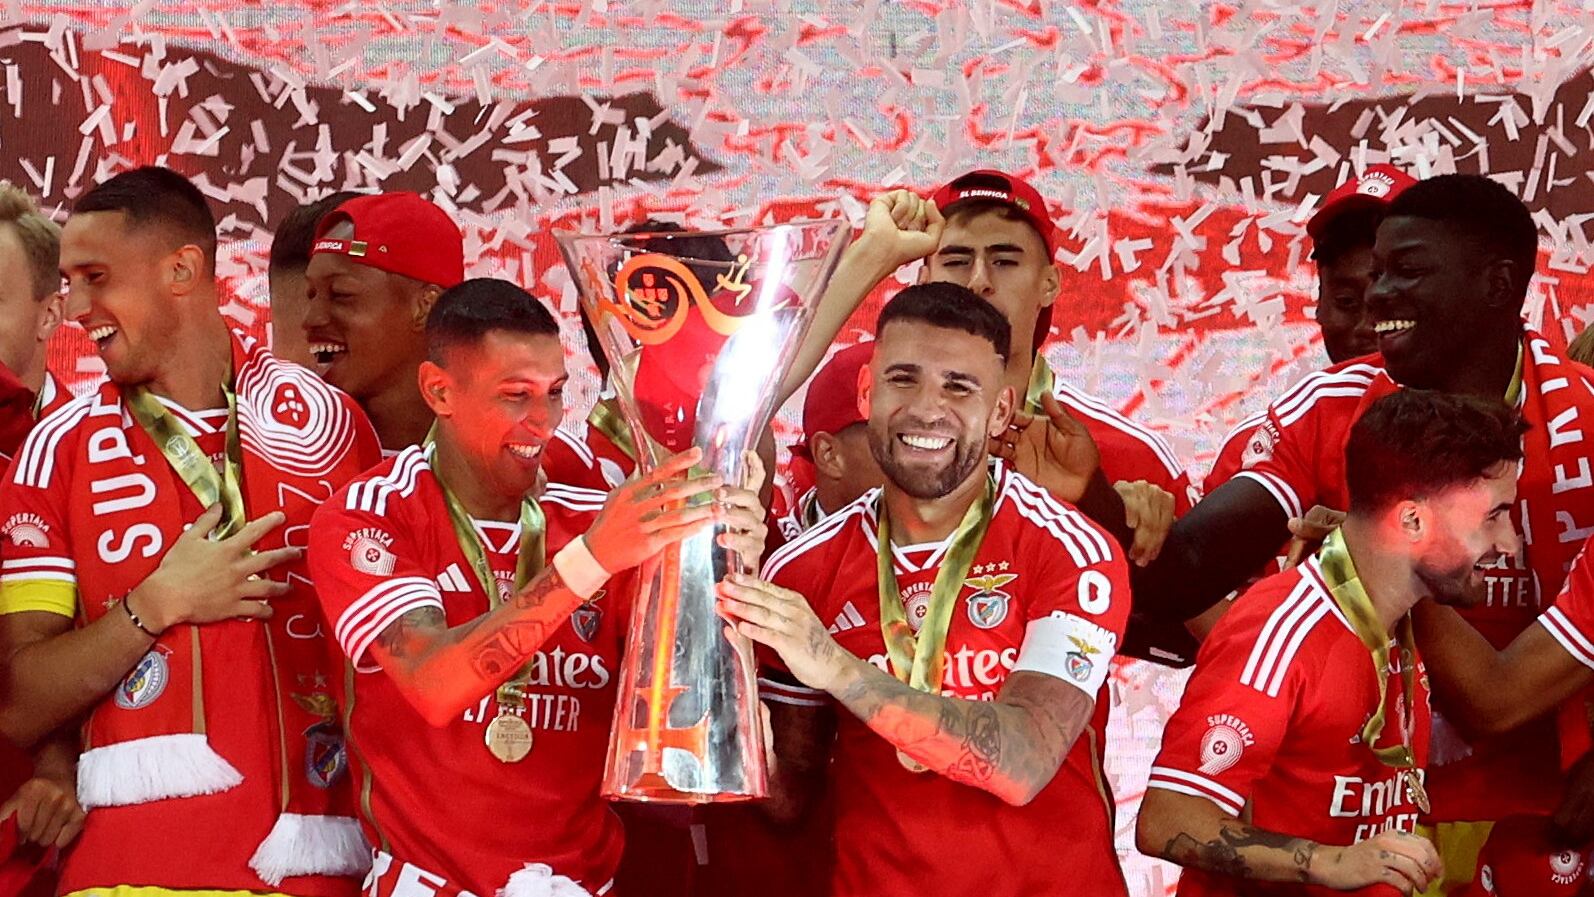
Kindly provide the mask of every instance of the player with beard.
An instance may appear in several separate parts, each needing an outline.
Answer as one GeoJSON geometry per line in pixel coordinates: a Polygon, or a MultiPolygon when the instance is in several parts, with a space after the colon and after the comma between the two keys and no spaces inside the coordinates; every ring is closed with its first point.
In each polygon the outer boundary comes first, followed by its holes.
{"type": "MultiPolygon", "coordinates": [[[[1370,402],[1403,386],[1508,402],[1528,421],[1519,502],[1511,515],[1524,547],[1489,570],[1486,601],[1459,612],[1501,649],[1530,625],[1561,586],[1572,558],[1594,524],[1594,485],[1574,474],[1591,463],[1586,421],[1594,418],[1594,393],[1576,366],[1523,324],[1520,316],[1537,257],[1537,230],[1527,209],[1509,190],[1485,176],[1445,175],[1410,186],[1393,202],[1379,228],[1375,248],[1380,274],[1366,295],[1376,319],[1381,354],[1333,371],[1310,375],[1275,402],[1244,471],[1206,496],[1190,514],[1176,523],[1156,564],[1135,573],[1137,607],[1166,619],[1189,619],[1214,604],[1276,553],[1289,536],[1286,521],[1317,505],[1344,511],[1347,502],[1344,447],[1349,429],[1370,402]]],[[[1449,876],[1437,893],[1470,879],[1490,821],[1507,815],[1551,812],[1567,790],[1559,771],[1582,753],[1569,743],[1558,757],[1554,719],[1541,718],[1497,738],[1468,738],[1446,719],[1465,710],[1440,701],[1436,709],[1430,781],[1434,810],[1429,818],[1449,876]]],[[[1573,780],[1573,791],[1594,793],[1594,769],[1582,769],[1573,780]]],[[[1587,730],[1580,707],[1565,710],[1569,730],[1587,730]]]]}
{"type": "Polygon", "coordinates": [[[354,397],[365,411],[387,451],[394,452],[420,443],[432,424],[432,413],[416,388],[418,366],[426,359],[425,322],[437,295],[464,279],[463,237],[447,213],[415,193],[395,192],[354,197],[320,218],[305,273],[309,298],[303,321],[309,350],[325,380],[354,397]]]}
{"type": "Polygon", "coordinates": [[[724,527],[721,545],[755,557],[764,544],[763,512],[752,489],[723,487],[716,477],[685,475],[701,456],[694,448],[608,494],[552,483],[538,490],[540,454],[563,416],[564,358],[555,318],[532,297],[507,281],[477,278],[440,295],[426,325],[429,359],[420,366],[420,391],[436,419],[435,438],[373,468],[327,502],[312,523],[310,561],[327,619],[350,665],[342,701],[366,833],[377,851],[368,890],[372,895],[497,894],[507,897],[610,893],[623,839],[620,824],[599,793],[633,586],[610,579],[710,523],[724,527]],[[716,500],[689,507],[683,501],[707,493],[716,500]]]}
{"type": "Polygon", "coordinates": [[[295,363],[320,373],[325,373],[309,349],[304,323],[309,307],[309,285],[306,274],[316,230],[322,217],[345,202],[362,194],[351,191],[339,191],[294,208],[286,215],[273,236],[268,259],[268,288],[272,353],[279,359],[295,363]]]}
{"type": "Polygon", "coordinates": [[[1179,897],[1234,895],[1304,895],[1351,890],[1370,895],[1420,892],[1440,877],[1442,865],[1433,844],[1414,834],[1419,814],[1429,810],[1423,779],[1430,723],[1426,680],[1409,613],[1422,600],[1473,606],[1485,598],[1483,568],[1521,547],[1511,521],[1524,426],[1514,411],[1495,401],[1419,390],[1398,390],[1371,403],[1353,426],[1344,450],[1349,514],[1315,556],[1250,588],[1205,642],[1178,709],[1167,725],[1137,822],[1139,849],[1185,866],[1179,897]]]}
{"type": "Polygon", "coordinates": [[[834,801],[835,855],[832,892],[842,896],[887,893],[1126,895],[1112,842],[1112,799],[1100,778],[1100,734],[1108,710],[1101,692],[1128,614],[1127,565],[1113,541],[1087,519],[999,461],[988,462],[987,441],[1007,428],[1017,395],[1005,378],[1011,327],[993,305],[954,283],[931,283],[904,289],[882,309],[864,403],[872,453],[887,477],[884,487],[869,492],[770,556],[761,579],[735,576],[721,586],[721,613],[742,633],[773,650],[785,670],[766,677],[775,740],[774,810],[797,818],[828,777],[834,801]]]}

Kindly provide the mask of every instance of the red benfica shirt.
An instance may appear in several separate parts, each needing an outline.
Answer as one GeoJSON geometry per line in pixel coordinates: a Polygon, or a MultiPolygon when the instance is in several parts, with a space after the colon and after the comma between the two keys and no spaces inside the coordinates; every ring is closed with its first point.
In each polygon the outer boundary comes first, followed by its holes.
{"type": "MultiPolygon", "coordinates": [[[[1378,679],[1369,652],[1331,597],[1315,557],[1297,568],[1268,577],[1251,588],[1219,622],[1203,645],[1178,709],[1165,727],[1161,748],[1147,786],[1207,799],[1229,815],[1244,818],[1262,829],[1332,845],[1349,845],[1390,829],[1414,831],[1419,812],[1398,771],[1383,764],[1362,742],[1360,732],[1378,703],[1378,679]]],[[[1426,764],[1430,723],[1428,679],[1418,659],[1413,700],[1403,693],[1400,652],[1392,649],[1387,675],[1386,722],[1377,746],[1398,746],[1409,719],[1413,728],[1412,749],[1419,768],[1426,764]]],[[[1338,892],[1307,885],[1253,882],[1191,869],[1184,871],[1178,890],[1179,897],[1216,897],[1222,895],[1325,895],[1338,892]]],[[[1365,889],[1356,893],[1384,895],[1394,892],[1365,889]]]]}
{"type": "MultiPolygon", "coordinates": [[[[313,520],[309,558],[326,618],[349,664],[343,701],[354,786],[360,792],[363,829],[377,851],[372,897],[411,894],[422,883],[427,893],[493,895],[525,864],[543,863],[597,895],[608,889],[621,853],[621,824],[598,795],[613,709],[629,591],[614,581],[557,628],[531,662],[526,715],[535,739],[529,756],[517,763],[502,763],[487,751],[484,731],[499,709],[491,691],[447,727],[431,727],[369,655],[368,647],[390,623],[416,608],[439,607],[453,628],[486,614],[490,604],[456,539],[445,501],[422,447],[410,447],[354,481],[325,503],[313,520]]],[[[604,499],[603,493],[550,483],[542,495],[548,557],[589,528],[604,499]]],[[[501,591],[511,592],[520,538],[519,525],[477,521],[478,532],[501,591]]]]}
{"type": "MultiPolygon", "coordinates": [[[[929,773],[910,773],[898,761],[896,749],[842,707],[830,774],[835,820],[834,895],[979,894],[994,897],[1069,894],[1084,897],[1122,897],[1128,893],[1113,845],[1113,800],[1101,770],[1101,750],[1108,709],[1101,687],[1129,616],[1127,565],[1113,540],[1071,507],[1058,503],[1032,482],[996,464],[997,490],[992,520],[957,599],[948,630],[943,695],[972,700],[994,700],[1013,670],[1040,671],[1080,688],[1097,701],[1092,722],[1076,741],[1055,777],[1028,806],[1014,807],[984,791],[929,773]]],[[[805,595],[843,648],[889,672],[877,587],[875,489],[813,527],[769,558],[764,578],[805,595]]],[[[896,574],[910,625],[921,619],[948,542],[892,547],[896,574]]],[[[793,703],[824,704],[824,693],[765,679],[766,699],[793,703]]]]}
{"type": "MultiPolygon", "coordinates": [[[[67,855],[60,886],[60,893],[124,884],[184,889],[212,888],[271,891],[303,895],[341,894],[353,890],[353,879],[312,876],[288,878],[280,887],[268,888],[247,864],[276,821],[280,797],[269,773],[274,761],[264,709],[274,706],[265,658],[246,655],[240,661],[259,662],[259,669],[239,669],[238,687],[255,696],[253,700],[217,701],[207,706],[208,734],[216,751],[244,774],[241,784],[221,793],[93,809],[67,855]]],[[[79,470],[70,453],[57,450],[75,428],[91,426],[97,393],[68,402],[41,422],[12,467],[0,537],[6,541],[6,557],[0,567],[0,587],[50,582],[59,598],[10,598],[0,603],[0,613],[41,611],[74,617],[77,603],[75,563],[70,556],[69,504],[101,494],[94,470],[79,470]]],[[[214,464],[225,458],[226,409],[191,411],[163,397],[156,397],[214,464]]],[[[197,518],[204,510],[189,489],[155,493],[152,502],[178,502],[186,519],[197,518]]],[[[124,537],[107,532],[102,543],[114,548],[124,537]]],[[[253,622],[227,622],[211,626],[253,626],[253,622]]]]}
{"type": "MultiPolygon", "coordinates": [[[[1370,388],[1385,391],[1395,388],[1385,373],[1380,355],[1349,361],[1306,376],[1269,406],[1266,418],[1247,443],[1239,476],[1251,479],[1264,487],[1290,516],[1299,516],[1316,504],[1342,510],[1348,506],[1344,446],[1370,388]]],[[[1500,737],[1470,743],[1436,712],[1429,783],[1436,822],[1494,820],[1510,814],[1552,812],[1559,801],[1559,739],[1553,714],[1500,737]]],[[[1524,552],[1486,577],[1487,597],[1483,605],[1458,611],[1497,648],[1503,648],[1538,616],[1541,602],[1526,557],[1533,543],[1516,512],[1512,520],[1524,544],[1524,552]]]]}
{"type": "Polygon", "coordinates": [[[542,455],[541,466],[549,481],[604,492],[608,492],[622,483],[634,471],[636,463],[599,429],[588,424],[583,435],[577,436],[560,429],[555,431],[555,438],[549,440],[542,455]]]}
{"type": "Polygon", "coordinates": [[[1087,429],[1099,449],[1101,469],[1110,483],[1144,480],[1168,491],[1175,497],[1175,516],[1182,516],[1194,504],[1195,492],[1186,473],[1169,445],[1162,437],[1114,410],[1105,402],[1070,386],[1058,379],[1054,387],[1054,395],[1062,407],[1087,429]]]}

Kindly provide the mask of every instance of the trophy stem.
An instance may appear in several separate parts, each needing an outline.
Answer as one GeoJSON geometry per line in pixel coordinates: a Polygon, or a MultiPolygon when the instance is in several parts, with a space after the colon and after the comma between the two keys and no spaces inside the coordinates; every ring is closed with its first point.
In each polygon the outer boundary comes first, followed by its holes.
{"type": "MultiPolygon", "coordinates": [[[[583,304],[610,362],[617,400],[631,429],[639,471],[652,472],[666,457],[694,445],[703,451],[699,471],[714,471],[728,483],[740,483],[746,472],[745,454],[769,424],[780,388],[851,231],[845,221],[815,221],[713,232],[666,232],[558,238],[583,304]]],[[[766,795],[766,763],[753,648],[745,637],[730,631],[717,611],[717,587],[729,571],[746,569],[749,561],[717,541],[726,528],[716,525],[686,538],[638,566],[636,592],[622,664],[603,793],[614,799],[698,803],[755,799],[766,795]]]]}

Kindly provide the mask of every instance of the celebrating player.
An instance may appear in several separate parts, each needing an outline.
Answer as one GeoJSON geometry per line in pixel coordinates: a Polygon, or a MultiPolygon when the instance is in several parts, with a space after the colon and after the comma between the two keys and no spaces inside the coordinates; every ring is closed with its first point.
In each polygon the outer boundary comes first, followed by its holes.
{"type": "Polygon", "coordinates": [[[458,228],[443,210],[414,193],[396,192],[354,197],[320,218],[306,272],[309,302],[303,320],[308,348],[327,381],[352,395],[366,411],[386,450],[394,452],[420,443],[432,424],[432,414],[416,388],[417,369],[426,356],[425,325],[429,311],[441,291],[464,280],[463,240],[458,228]]]}
{"type": "Polygon", "coordinates": [[[621,826],[598,795],[631,590],[606,581],[714,521],[728,528],[723,544],[756,557],[763,544],[762,511],[750,490],[722,486],[715,477],[683,475],[700,458],[696,449],[676,456],[650,476],[627,482],[611,494],[552,484],[537,495],[540,454],[561,420],[566,377],[556,321],[534,298],[504,280],[466,280],[440,295],[427,322],[428,361],[420,366],[420,391],[437,418],[434,441],[407,449],[350,484],[319,512],[312,527],[310,561],[324,609],[352,669],[343,699],[367,833],[376,850],[371,894],[405,896],[421,885],[439,895],[608,892],[621,851],[621,826]],[[684,499],[712,490],[716,503],[669,509],[684,499]]]}
{"type": "Polygon", "coordinates": [[[63,868],[63,893],[139,888],[333,895],[354,891],[354,875],[367,859],[355,822],[334,815],[343,755],[327,688],[326,656],[298,547],[316,502],[377,457],[376,441],[351,399],[229,330],[218,309],[215,223],[199,189],[167,168],[139,168],[97,185],[80,198],[62,236],[61,267],[70,289],[69,313],[96,344],[110,380],[49,416],[30,434],[0,490],[0,638],[11,662],[7,710],[48,731],[87,714],[77,788],[89,820],[63,868]]]}
{"type": "MultiPolygon", "coordinates": [[[[1381,356],[1308,377],[1273,404],[1244,471],[1208,495],[1191,513],[1176,523],[1158,563],[1136,574],[1136,602],[1148,613],[1187,618],[1205,609],[1250,575],[1289,538],[1286,521],[1317,505],[1343,510],[1347,500],[1343,449],[1347,432],[1369,402],[1404,385],[1507,402],[1520,408],[1528,423],[1519,503],[1511,515],[1525,548],[1489,570],[1486,601],[1462,613],[1500,648],[1533,622],[1546,598],[1557,593],[1573,556],[1594,524],[1594,486],[1571,473],[1591,463],[1587,430],[1577,424],[1594,416],[1594,389],[1544,338],[1524,328],[1520,316],[1537,255],[1537,231],[1527,209],[1508,189],[1483,176],[1445,175],[1410,186],[1390,206],[1374,245],[1380,274],[1366,295],[1377,321],[1381,356]]],[[[1468,879],[1489,821],[1508,814],[1551,812],[1563,792],[1553,720],[1540,720],[1498,738],[1469,741],[1443,720],[1464,710],[1440,701],[1430,781],[1434,802],[1435,841],[1445,856],[1447,875],[1468,879]]]]}
{"type": "Polygon", "coordinates": [[[770,557],[761,580],[739,576],[722,587],[722,612],[742,633],[774,650],[790,675],[765,683],[775,724],[777,809],[796,816],[820,779],[831,775],[835,809],[834,894],[933,893],[1124,895],[1127,889],[1112,844],[1112,799],[1101,782],[1099,737],[1108,709],[1099,696],[1128,613],[1127,566],[1119,550],[1097,526],[1000,462],[988,464],[986,439],[1006,430],[1016,396],[1005,376],[1011,327],[993,305],[954,283],[932,283],[905,289],[882,310],[865,402],[871,450],[887,479],[770,557]],[[839,722],[829,713],[833,701],[843,706],[839,722]]]}
{"type": "Polygon", "coordinates": [[[309,307],[309,286],[306,274],[316,230],[321,218],[344,202],[361,195],[351,191],[340,191],[296,207],[287,214],[273,235],[268,262],[268,280],[271,335],[270,348],[275,357],[321,372],[321,367],[310,352],[304,326],[309,307]]]}
{"type": "Polygon", "coordinates": [[[28,194],[8,183],[0,183],[0,282],[0,470],[6,465],[35,421],[71,397],[46,371],[46,345],[62,320],[59,262],[60,227],[40,213],[28,194]]]}
{"type": "MultiPolygon", "coordinates": [[[[1331,366],[1340,366],[1378,351],[1374,317],[1365,296],[1377,273],[1373,249],[1376,233],[1392,200],[1417,181],[1392,165],[1373,165],[1360,177],[1352,177],[1331,192],[1307,224],[1317,276],[1315,317],[1331,366]]],[[[1210,492],[1242,470],[1246,451],[1267,416],[1265,410],[1237,425],[1225,438],[1203,487],[1210,492]]]]}
{"type": "Polygon", "coordinates": [[[1401,390],[1372,402],[1352,428],[1344,452],[1350,513],[1317,555],[1296,568],[1266,578],[1247,591],[1205,641],[1178,710],[1168,724],[1139,815],[1137,839],[1141,850],[1188,867],[1178,886],[1181,897],[1246,894],[1310,894],[1382,884],[1411,895],[1438,880],[1442,866],[1433,844],[1413,833],[1420,813],[1430,811],[1423,782],[1430,724],[1426,675],[1416,652],[1409,609],[1421,599],[1470,606],[1486,597],[1483,568],[1517,551],[1521,543],[1511,524],[1522,425],[1513,411],[1498,402],[1418,390],[1401,390]],[[1256,888],[1250,880],[1279,883],[1273,888],[1256,888]]]}

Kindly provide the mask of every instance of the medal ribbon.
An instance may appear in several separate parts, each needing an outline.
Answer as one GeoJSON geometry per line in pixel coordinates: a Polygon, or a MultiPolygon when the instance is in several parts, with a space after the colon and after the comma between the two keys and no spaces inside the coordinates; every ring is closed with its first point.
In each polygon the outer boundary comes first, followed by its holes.
{"type": "MultiPolygon", "coordinates": [[[[490,568],[485,549],[470,517],[449,488],[434,463],[433,472],[443,495],[457,543],[474,571],[487,596],[490,608],[497,609],[503,602],[497,580],[490,568]]],[[[518,593],[545,565],[545,517],[537,501],[528,496],[523,498],[520,507],[520,542],[517,555],[513,589],[518,593]]],[[[496,697],[501,714],[511,707],[517,715],[524,712],[525,702],[524,687],[531,671],[529,663],[496,690],[496,697]]],[[[427,442],[435,453],[435,425],[433,433],[428,435],[427,442]]]]}
{"type": "Polygon", "coordinates": [[[983,496],[969,507],[954,533],[932,586],[928,610],[916,636],[909,624],[895,574],[891,548],[888,515],[882,497],[877,498],[877,576],[882,631],[893,671],[897,678],[917,690],[937,695],[941,688],[946,639],[953,608],[973,560],[991,521],[995,489],[994,479],[987,475],[983,496]]]}
{"type": "MultiPolygon", "coordinates": [[[[225,435],[225,458],[221,473],[216,469],[194,439],[175,419],[153,394],[141,386],[125,390],[124,396],[132,416],[151,439],[174,470],[206,509],[218,503],[223,507],[221,520],[210,535],[217,540],[237,533],[247,522],[241,483],[241,452],[235,395],[230,368],[222,384],[228,412],[225,435]]],[[[202,674],[201,638],[198,627],[190,627],[190,647],[194,672],[192,704],[193,729],[200,734],[206,731],[202,674]]]]}
{"type": "Polygon", "coordinates": [[[630,431],[613,398],[600,398],[594,406],[587,419],[588,424],[606,436],[629,458],[636,460],[637,455],[630,431]]]}
{"type": "Polygon", "coordinates": [[[1324,577],[1335,601],[1352,625],[1353,629],[1370,652],[1378,683],[1378,705],[1360,732],[1361,741],[1387,766],[1410,769],[1416,767],[1411,745],[1416,715],[1415,700],[1415,655],[1412,625],[1409,614],[1403,617],[1398,628],[1402,683],[1408,706],[1401,745],[1381,748],[1375,745],[1385,726],[1389,662],[1389,639],[1355,570],[1340,529],[1335,529],[1325,540],[1318,556],[1324,577]]]}
{"type": "Polygon", "coordinates": [[[1037,352],[1035,358],[1025,396],[1024,411],[1032,415],[1044,413],[1041,401],[1042,396],[1052,394],[1054,390],[1054,374],[1042,353],[1037,352]]]}
{"type": "Polygon", "coordinates": [[[230,537],[246,524],[241,482],[241,445],[237,421],[236,400],[229,373],[222,386],[228,409],[223,470],[219,474],[195,440],[145,387],[133,387],[125,393],[128,406],[134,418],[151,438],[174,470],[188,486],[203,507],[208,508],[219,502],[222,506],[222,517],[213,534],[216,539],[230,537]]]}

